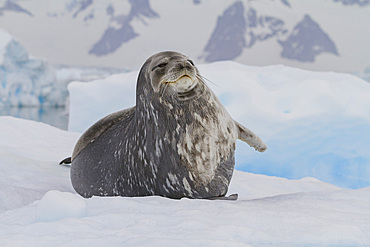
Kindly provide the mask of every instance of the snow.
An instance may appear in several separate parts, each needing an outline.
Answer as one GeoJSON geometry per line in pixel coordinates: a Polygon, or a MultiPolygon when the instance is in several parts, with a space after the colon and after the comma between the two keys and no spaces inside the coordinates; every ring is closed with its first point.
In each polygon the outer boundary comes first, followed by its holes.
{"type": "MultiPolygon", "coordinates": [[[[226,107],[233,118],[259,135],[268,145],[268,151],[262,154],[255,151],[243,142],[237,142],[236,163],[237,169],[255,173],[297,179],[309,176],[345,188],[359,188],[370,186],[370,141],[370,107],[370,84],[352,75],[329,72],[312,72],[283,66],[253,67],[231,62],[219,62],[198,66],[200,73],[212,82],[207,82],[226,107]]],[[[135,105],[135,89],[138,70],[128,73],[115,75],[102,80],[97,80],[90,83],[74,82],[69,85],[70,99],[70,113],[69,130],[81,133],[99,119],[110,113],[135,105]]]]}
{"type": "MultiPolygon", "coordinates": [[[[139,198],[105,197],[82,198],[72,188],[68,167],[58,165],[59,161],[71,155],[74,146],[82,132],[98,119],[109,113],[135,104],[135,88],[138,71],[114,75],[91,82],[73,82],[68,87],[71,99],[69,131],[63,131],[43,123],[11,117],[0,116],[0,246],[229,246],[370,246],[370,240],[370,142],[370,115],[369,104],[370,84],[352,75],[329,72],[313,72],[281,66],[253,67],[231,62],[220,62],[198,66],[200,73],[209,80],[208,84],[224,104],[234,119],[257,133],[267,144],[269,148],[265,153],[258,153],[242,142],[237,143],[236,168],[227,194],[239,193],[238,201],[216,201],[187,199],[175,200],[156,196],[139,198]]],[[[68,68],[58,76],[80,78],[92,74],[88,71],[68,68]]]]}
{"type": "Polygon", "coordinates": [[[38,204],[36,214],[36,221],[45,222],[54,222],[66,218],[75,218],[84,216],[86,208],[86,201],[82,199],[79,195],[73,194],[67,192],[63,192],[52,190],[46,193],[38,204]]]}
{"type": "Polygon", "coordinates": [[[45,124],[9,117],[0,117],[1,126],[2,130],[0,134],[0,155],[1,177],[0,182],[1,186],[0,195],[0,211],[23,206],[33,202],[36,198],[40,199],[48,190],[55,189],[66,191],[72,191],[72,187],[69,180],[69,169],[61,169],[55,165],[55,160],[60,160],[70,155],[77,140],[79,134],[70,133],[66,136],[63,131],[45,124]],[[15,171],[22,171],[19,174],[15,171]],[[57,183],[59,186],[55,187],[57,183]]]}
{"type": "Polygon", "coordinates": [[[79,135],[78,133],[63,131],[42,123],[10,117],[0,117],[0,181],[0,246],[163,246],[333,246],[368,246],[370,242],[370,187],[355,190],[343,189],[313,178],[306,178],[295,180],[235,171],[228,193],[239,193],[238,201],[216,201],[183,199],[175,200],[158,197],[126,198],[94,197],[90,199],[84,199],[74,192],[70,183],[68,167],[58,165],[59,161],[70,154],[79,135]]]}

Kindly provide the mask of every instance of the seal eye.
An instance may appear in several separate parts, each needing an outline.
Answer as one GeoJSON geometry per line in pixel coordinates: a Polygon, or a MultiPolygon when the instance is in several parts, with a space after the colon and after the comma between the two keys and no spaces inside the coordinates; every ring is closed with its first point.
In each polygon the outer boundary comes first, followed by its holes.
{"type": "Polygon", "coordinates": [[[191,60],[186,60],[193,66],[194,66],[194,62],[191,60]]]}
{"type": "Polygon", "coordinates": [[[166,63],[161,63],[159,64],[154,67],[153,67],[152,71],[153,71],[158,68],[163,68],[168,64],[166,63]]]}

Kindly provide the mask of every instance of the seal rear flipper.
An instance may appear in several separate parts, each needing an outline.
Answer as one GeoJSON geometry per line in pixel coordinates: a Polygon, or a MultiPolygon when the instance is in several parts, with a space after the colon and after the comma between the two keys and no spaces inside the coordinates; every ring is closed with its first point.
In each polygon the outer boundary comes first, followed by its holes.
{"type": "Polygon", "coordinates": [[[232,194],[228,196],[212,197],[207,199],[211,200],[229,200],[236,201],[238,198],[238,194],[232,194]]]}
{"type": "Polygon", "coordinates": [[[72,161],[71,157],[70,157],[63,159],[59,164],[59,165],[70,164],[72,163],[72,161]]]}
{"type": "Polygon", "coordinates": [[[240,124],[234,120],[235,123],[238,131],[238,139],[239,139],[247,143],[248,144],[256,150],[260,152],[264,152],[267,148],[267,146],[257,135],[247,128],[240,124]]]}

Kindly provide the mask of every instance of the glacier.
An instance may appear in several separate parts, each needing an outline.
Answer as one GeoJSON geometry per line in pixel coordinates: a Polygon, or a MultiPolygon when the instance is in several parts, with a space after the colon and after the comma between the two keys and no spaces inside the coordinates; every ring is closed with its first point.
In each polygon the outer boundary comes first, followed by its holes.
{"type": "Polygon", "coordinates": [[[90,81],[95,79],[104,78],[112,74],[124,72],[126,70],[103,67],[88,67],[60,65],[52,65],[41,59],[31,58],[26,49],[14,38],[8,33],[0,29],[0,107],[0,115],[4,115],[21,116],[28,119],[39,120],[47,119],[47,122],[55,124],[61,120],[59,116],[48,117],[52,111],[64,111],[56,108],[63,108],[68,104],[69,98],[67,86],[72,80],[85,81],[90,81]]]}
{"type": "Polygon", "coordinates": [[[7,32],[0,30],[0,97],[0,106],[5,107],[39,106],[57,106],[64,105],[68,93],[66,89],[66,84],[56,82],[55,69],[46,62],[42,60],[30,58],[25,48],[7,32]]]}
{"type": "MultiPolygon", "coordinates": [[[[198,65],[200,73],[212,82],[208,84],[228,110],[233,118],[258,134],[268,145],[268,151],[262,154],[256,152],[242,142],[238,142],[236,152],[236,168],[243,171],[293,179],[298,179],[309,176],[345,188],[362,188],[370,185],[370,141],[370,97],[370,84],[353,75],[330,72],[313,72],[279,65],[263,67],[252,67],[229,61],[198,65]]],[[[81,133],[99,119],[113,112],[135,105],[135,89],[138,70],[127,73],[113,75],[107,78],[86,83],[82,82],[72,82],[68,87],[70,94],[70,107],[69,130],[81,133]]]]}

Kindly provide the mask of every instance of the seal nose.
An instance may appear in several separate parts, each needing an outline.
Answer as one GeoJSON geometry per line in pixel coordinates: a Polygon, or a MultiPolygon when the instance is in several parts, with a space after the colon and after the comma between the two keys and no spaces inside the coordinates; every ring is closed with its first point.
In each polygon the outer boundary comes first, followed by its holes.
{"type": "Polygon", "coordinates": [[[187,61],[184,61],[184,67],[189,70],[193,69],[193,65],[191,64],[189,60],[185,60],[187,61]]]}
{"type": "Polygon", "coordinates": [[[187,60],[183,60],[185,61],[178,62],[176,66],[176,67],[178,70],[182,70],[185,69],[187,71],[192,71],[193,69],[193,65],[187,60]]]}

